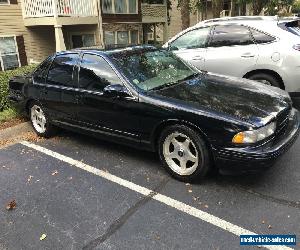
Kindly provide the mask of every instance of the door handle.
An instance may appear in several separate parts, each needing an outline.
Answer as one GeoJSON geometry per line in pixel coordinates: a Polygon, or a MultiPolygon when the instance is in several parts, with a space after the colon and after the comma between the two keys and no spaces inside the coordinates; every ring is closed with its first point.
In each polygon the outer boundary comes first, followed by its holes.
{"type": "Polygon", "coordinates": [[[242,54],[241,57],[244,58],[251,58],[255,57],[255,55],[251,53],[244,53],[246,54],[242,54]]]}
{"type": "Polygon", "coordinates": [[[196,61],[197,60],[201,61],[199,60],[203,60],[205,59],[201,56],[195,56],[191,59],[194,60],[196,61]]]}

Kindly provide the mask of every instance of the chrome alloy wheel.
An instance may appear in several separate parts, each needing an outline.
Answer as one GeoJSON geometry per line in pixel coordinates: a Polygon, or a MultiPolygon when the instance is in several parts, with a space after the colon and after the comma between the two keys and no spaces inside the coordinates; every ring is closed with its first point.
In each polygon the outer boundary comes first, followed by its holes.
{"type": "Polygon", "coordinates": [[[40,107],[36,105],[33,105],[31,108],[31,119],[33,126],[37,132],[42,134],[45,133],[46,129],[46,118],[44,113],[40,107]]]}
{"type": "Polygon", "coordinates": [[[163,154],[166,162],[171,169],[176,173],[183,176],[190,175],[194,173],[198,166],[199,160],[199,154],[197,149],[193,141],[187,136],[183,134],[178,132],[174,132],[168,136],[165,140],[163,144],[163,154]]]}

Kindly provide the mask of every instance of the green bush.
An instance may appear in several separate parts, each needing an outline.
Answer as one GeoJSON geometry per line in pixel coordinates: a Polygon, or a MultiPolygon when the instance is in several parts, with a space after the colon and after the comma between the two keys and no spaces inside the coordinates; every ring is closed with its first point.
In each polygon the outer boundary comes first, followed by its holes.
{"type": "Polygon", "coordinates": [[[22,67],[12,70],[4,71],[0,71],[0,112],[4,110],[5,109],[9,108],[9,103],[7,98],[8,96],[8,83],[10,78],[14,76],[19,75],[25,74],[30,72],[37,66],[35,65],[30,65],[22,67]]]}

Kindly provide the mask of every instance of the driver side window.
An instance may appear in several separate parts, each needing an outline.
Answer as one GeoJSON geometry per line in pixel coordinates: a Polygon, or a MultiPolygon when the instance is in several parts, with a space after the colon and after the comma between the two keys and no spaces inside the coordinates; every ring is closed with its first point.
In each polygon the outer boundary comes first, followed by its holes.
{"type": "Polygon", "coordinates": [[[84,54],[80,67],[79,76],[79,87],[84,89],[93,91],[102,92],[105,87],[112,84],[119,84],[121,81],[115,72],[105,60],[105,59],[97,55],[88,54],[84,54]]]}
{"type": "Polygon", "coordinates": [[[207,45],[206,44],[210,31],[210,27],[204,27],[206,28],[201,28],[192,30],[184,34],[171,43],[171,48],[182,49],[186,49],[203,48],[207,45]]]}

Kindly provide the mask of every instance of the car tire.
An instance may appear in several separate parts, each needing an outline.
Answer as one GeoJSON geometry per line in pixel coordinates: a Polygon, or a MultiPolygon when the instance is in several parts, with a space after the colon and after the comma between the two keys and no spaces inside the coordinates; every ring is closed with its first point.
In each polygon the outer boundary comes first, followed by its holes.
{"type": "Polygon", "coordinates": [[[270,74],[264,73],[256,73],[258,74],[254,74],[249,77],[250,80],[253,80],[265,83],[265,84],[280,88],[281,88],[281,81],[275,76],[270,74]]]}
{"type": "Polygon", "coordinates": [[[55,132],[55,128],[54,127],[50,122],[50,120],[45,112],[44,108],[37,102],[32,102],[29,107],[29,114],[31,123],[34,130],[39,136],[47,138],[51,137],[55,132]]]}
{"type": "Polygon", "coordinates": [[[210,156],[208,148],[206,143],[200,135],[192,129],[186,126],[180,125],[177,125],[168,127],[162,131],[158,142],[159,154],[160,159],[163,164],[165,168],[172,176],[181,181],[188,182],[199,180],[206,176],[210,168],[210,156]]]}

